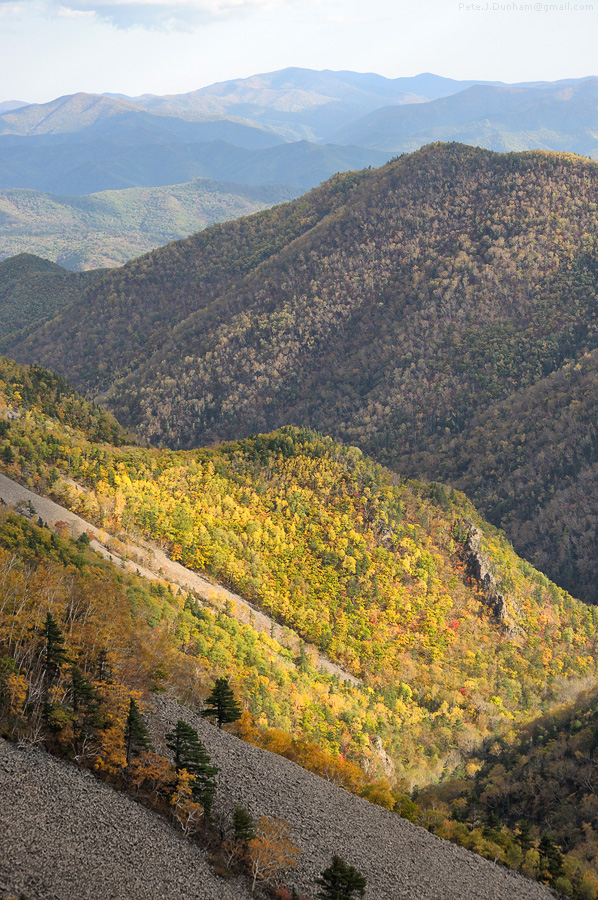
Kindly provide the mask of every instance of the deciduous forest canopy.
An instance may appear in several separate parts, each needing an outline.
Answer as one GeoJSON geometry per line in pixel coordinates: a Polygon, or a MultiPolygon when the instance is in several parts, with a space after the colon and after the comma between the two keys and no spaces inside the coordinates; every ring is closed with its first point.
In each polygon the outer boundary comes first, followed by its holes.
{"type": "Polygon", "coordinates": [[[312,427],[357,446],[402,474],[445,481],[468,492],[495,524],[504,527],[522,553],[575,595],[594,601],[595,431],[591,421],[590,387],[598,335],[596,328],[598,165],[567,154],[535,152],[500,154],[456,144],[436,144],[375,170],[339,175],[293,203],[209,229],[185,241],[173,243],[107,275],[54,320],[9,348],[19,359],[51,365],[92,396],[100,390],[117,416],[151,442],[184,448],[290,425],[312,427]],[[549,394],[552,413],[547,419],[538,399],[549,394]],[[525,488],[514,484],[524,471],[525,488]]]}

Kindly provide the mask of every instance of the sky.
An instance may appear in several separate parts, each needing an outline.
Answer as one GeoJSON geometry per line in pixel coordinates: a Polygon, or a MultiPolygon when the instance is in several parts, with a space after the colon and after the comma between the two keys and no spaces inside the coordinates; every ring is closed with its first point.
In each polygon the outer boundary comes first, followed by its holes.
{"type": "Polygon", "coordinates": [[[430,72],[453,78],[512,82],[561,79],[598,75],[595,46],[598,33],[598,2],[492,2],[467,3],[457,0],[175,0],[0,0],[0,100],[43,102],[77,91],[122,93],[126,95],[184,93],[213,83],[293,66],[375,72],[392,78],[430,72]]]}

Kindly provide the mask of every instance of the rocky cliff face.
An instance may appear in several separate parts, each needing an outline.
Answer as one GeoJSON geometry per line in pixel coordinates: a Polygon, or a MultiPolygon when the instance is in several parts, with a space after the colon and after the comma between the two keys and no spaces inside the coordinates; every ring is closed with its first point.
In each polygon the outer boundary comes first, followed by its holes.
{"type": "Polygon", "coordinates": [[[512,600],[508,601],[504,594],[500,591],[495,577],[490,567],[490,560],[482,551],[481,547],[482,531],[472,524],[468,522],[468,534],[464,547],[465,572],[467,577],[473,579],[478,583],[484,603],[492,613],[495,618],[511,635],[520,634],[521,630],[516,621],[517,606],[512,600]]]}

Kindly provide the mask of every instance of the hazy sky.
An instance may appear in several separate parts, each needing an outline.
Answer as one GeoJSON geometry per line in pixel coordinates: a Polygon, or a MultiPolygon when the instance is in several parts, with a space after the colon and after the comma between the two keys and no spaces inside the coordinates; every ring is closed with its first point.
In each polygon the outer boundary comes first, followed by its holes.
{"type": "Polygon", "coordinates": [[[497,2],[463,3],[458,0],[213,0],[27,0],[0,0],[0,100],[44,101],[72,92],[173,93],[189,91],[211,83],[292,66],[378,72],[391,78],[427,71],[456,78],[514,81],[544,80],[597,75],[598,0],[593,3],[519,3],[497,2]]]}

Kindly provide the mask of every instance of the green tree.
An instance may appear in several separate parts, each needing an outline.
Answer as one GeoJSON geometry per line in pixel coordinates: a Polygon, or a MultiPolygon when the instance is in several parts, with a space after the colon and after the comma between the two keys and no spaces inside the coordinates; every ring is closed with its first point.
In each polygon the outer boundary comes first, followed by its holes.
{"type": "Polygon", "coordinates": [[[55,675],[63,664],[67,662],[67,656],[64,646],[64,637],[58,625],[49,611],[46,617],[46,621],[41,633],[45,643],[44,654],[44,662],[46,673],[50,676],[55,675]]]}
{"type": "Polygon", "coordinates": [[[126,748],[126,753],[127,765],[129,765],[132,757],[137,756],[143,751],[149,750],[151,746],[147,729],[136,701],[131,697],[124,733],[126,748]]]}
{"type": "Polygon", "coordinates": [[[334,855],[330,866],[322,872],[320,877],[315,880],[321,889],[316,896],[321,900],[354,900],[355,896],[363,897],[365,893],[366,879],[358,870],[344,862],[339,856],[334,855]]]}
{"type": "Polygon", "coordinates": [[[210,764],[210,759],[204,746],[200,741],[196,730],[182,720],[178,720],[172,732],[166,734],[166,743],[169,750],[173,753],[175,766],[178,772],[185,768],[194,778],[193,795],[202,805],[207,816],[211,815],[211,809],[216,788],[215,776],[219,770],[210,764]]]}
{"type": "Polygon", "coordinates": [[[83,752],[88,738],[92,737],[101,726],[100,706],[101,700],[93,686],[77,665],[71,665],[71,688],[74,736],[75,746],[78,752],[83,752]]]}
{"type": "Polygon", "coordinates": [[[516,839],[520,846],[524,856],[533,846],[533,840],[531,834],[531,826],[529,822],[523,819],[519,824],[519,830],[516,835],[516,839]]]}
{"type": "Polygon", "coordinates": [[[241,718],[241,710],[239,705],[230,686],[227,678],[223,677],[217,678],[212,691],[206,701],[206,707],[201,714],[204,717],[215,717],[220,730],[224,724],[231,723],[241,718]]]}
{"type": "Polygon", "coordinates": [[[540,869],[541,873],[548,874],[550,884],[554,885],[557,879],[564,875],[563,856],[559,848],[554,841],[548,834],[544,834],[540,841],[538,849],[540,860],[540,869]]]}
{"type": "Polygon", "coordinates": [[[235,807],[233,814],[233,833],[235,842],[246,847],[250,841],[254,839],[256,835],[255,830],[255,824],[251,815],[244,807],[235,807]]]}

